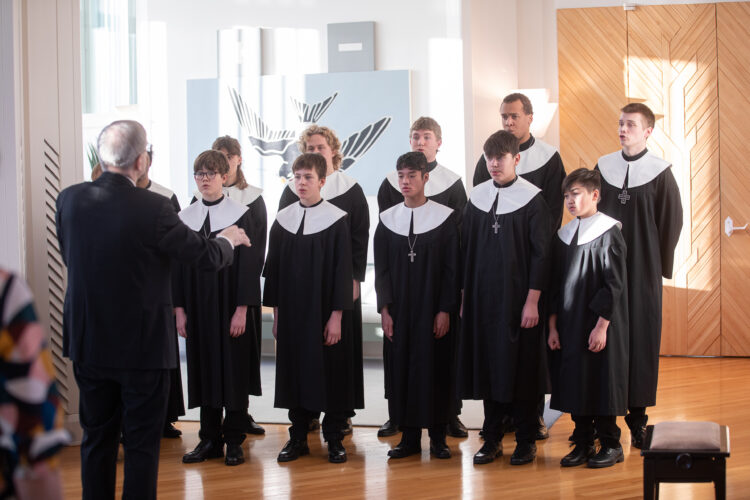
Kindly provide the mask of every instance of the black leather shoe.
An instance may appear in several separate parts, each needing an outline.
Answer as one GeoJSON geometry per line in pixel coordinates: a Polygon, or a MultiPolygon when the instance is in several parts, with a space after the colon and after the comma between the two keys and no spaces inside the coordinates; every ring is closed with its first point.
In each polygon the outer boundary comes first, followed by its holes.
{"type": "Polygon", "coordinates": [[[397,425],[394,424],[389,420],[381,426],[378,431],[377,434],[378,437],[387,437],[392,436],[398,433],[399,429],[397,425]]]}
{"type": "Polygon", "coordinates": [[[631,445],[636,448],[642,449],[644,445],[646,434],[646,426],[641,426],[631,430],[631,445]]]}
{"type": "Polygon", "coordinates": [[[167,422],[164,427],[163,432],[163,438],[179,438],[183,433],[178,429],[171,423],[167,422]]]}
{"type": "Polygon", "coordinates": [[[311,432],[316,431],[320,429],[320,420],[317,418],[311,420],[309,426],[308,431],[311,432]]]}
{"type": "Polygon", "coordinates": [[[244,457],[242,449],[239,444],[227,444],[226,448],[225,463],[228,466],[235,466],[245,462],[244,457]]]}
{"type": "Polygon", "coordinates": [[[562,467],[573,467],[586,464],[589,458],[595,455],[595,449],[593,445],[584,446],[582,445],[575,445],[575,447],[571,452],[561,459],[560,463],[562,467]]]}
{"type": "Polygon", "coordinates": [[[256,423],[253,418],[249,413],[247,416],[247,420],[245,428],[245,433],[255,435],[265,435],[265,429],[261,426],[256,423]]]}
{"type": "Polygon", "coordinates": [[[447,459],[451,458],[451,452],[444,439],[430,439],[430,453],[434,456],[439,459],[447,459]]]}
{"type": "Polygon", "coordinates": [[[485,442],[478,452],[473,456],[473,464],[486,464],[492,462],[496,458],[502,456],[503,453],[502,442],[495,442],[485,441],[485,442]]]}
{"type": "Polygon", "coordinates": [[[351,418],[348,418],[342,430],[342,434],[345,436],[350,435],[353,433],[353,427],[352,423],[351,418]]]}
{"type": "Polygon", "coordinates": [[[521,443],[517,443],[516,447],[511,457],[510,462],[511,465],[522,465],[530,463],[535,459],[536,453],[536,445],[533,443],[529,443],[523,442],[521,443]]]}
{"type": "Polygon", "coordinates": [[[448,423],[446,432],[449,436],[459,438],[464,438],[468,437],[468,432],[465,426],[460,420],[458,416],[457,416],[448,423]]]}
{"type": "Polygon", "coordinates": [[[421,444],[418,442],[412,444],[408,444],[402,439],[395,447],[388,451],[387,455],[391,458],[396,459],[404,458],[413,455],[421,453],[421,444]]]}
{"type": "Polygon", "coordinates": [[[624,455],[622,447],[614,448],[602,446],[599,452],[588,460],[587,467],[592,468],[601,468],[610,467],[616,464],[624,461],[624,455]]]}
{"type": "Polygon", "coordinates": [[[539,416],[538,421],[538,426],[535,437],[535,440],[545,440],[549,438],[549,434],[548,429],[544,421],[543,417],[539,416]]]}
{"type": "Polygon", "coordinates": [[[328,442],[328,456],[329,462],[334,463],[343,463],[347,461],[347,457],[345,449],[342,444],[341,440],[332,440],[328,442]]]}
{"type": "Polygon", "coordinates": [[[301,456],[309,454],[309,449],[307,441],[289,439],[277,457],[277,462],[287,462],[295,460],[301,456]]]}
{"type": "Polygon", "coordinates": [[[224,456],[223,449],[223,444],[220,442],[212,440],[201,440],[194,450],[184,455],[182,459],[183,463],[196,463],[201,462],[207,459],[216,458],[220,458],[224,456]]]}

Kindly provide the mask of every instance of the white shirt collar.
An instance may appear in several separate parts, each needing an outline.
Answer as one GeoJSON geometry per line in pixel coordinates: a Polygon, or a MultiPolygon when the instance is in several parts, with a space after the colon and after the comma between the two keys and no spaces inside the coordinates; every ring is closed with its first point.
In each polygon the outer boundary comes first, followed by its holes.
{"type": "Polygon", "coordinates": [[[489,213],[496,198],[499,196],[496,214],[504,214],[513,212],[527,205],[541,190],[529,182],[519,176],[514,183],[509,187],[501,188],[496,187],[492,179],[475,186],[470,195],[470,200],[472,204],[482,211],[489,213]]]}
{"type": "Polygon", "coordinates": [[[422,234],[430,231],[438,227],[453,214],[453,209],[433,201],[429,200],[423,205],[413,209],[408,207],[402,202],[386,210],[380,214],[380,219],[385,226],[394,233],[405,236],[409,235],[410,224],[413,216],[413,228],[414,234],[422,234]]]}
{"type": "Polygon", "coordinates": [[[174,194],[171,190],[157,183],[150,179],[147,189],[150,191],[160,194],[165,197],[171,199],[174,194]]]}
{"type": "MultiPolygon", "coordinates": [[[[439,163],[429,174],[429,179],[425,185],[425,196],[430,197],[438,195],[445,191],[455,184],[460,178],[460,176],[439,163]]],[[[387,174],[387,179],[393,188],[400,193],[400,188],[398,182],[398,170],[393,170],[387,174]]]]}
{"type": "MultiPolygon", "coordinates": [[[[321,198],[328,200],[333,199],[349,191],[352,187],[356,185],[357,181],[339,170],[335,170],[332,174],[326,176],[326,181],[321,190],[321,198]]],[[[287,185],[293,194],[297,195],[294,180],[294,178],[287,183],[287,185]]]]}
{"type": "Polygon", "coordinates": [[[313,207],[304,207],[299,202],[289,205],[277,213],[276,219],[283,228],[289,232],[295,234],[297,233],[304,216],[304,225],[303,234],[306,235],[318,233],[328,228],[340,219],[346,215],[346,212],[338,208],[324,199],[321,203],[313,207]]]}
{"type": "Polygon", "coordinates": [[[582,245],[590,242],[598,238],[612,227],[616,225],[619,229],[622,227],[620,222],[612,218],[601,212],[598,212],[593,215],[583,219],[577,218],[570,221],[557,232],[558,236],[566,245],[570,245],[574,235],[578,230],[578,239],[577,244],[582,245]]]}
{"type": "Polygon", "coordinates": [[[544,142],[534,137],[534,143],[528,149],[520,152],[520,160],[515,172],[519,175],[527,174],[539,169],[547,163],[557,151],[555,147],[544,142]]]}
{"type": "Polygon", "coordinates": [[[619,151],[603,156],[598,161],[598,166],[602,176],[607,183],[618,188],[622,188],[625,180],[626,172],[628,176],[628,183],[627,188],[632,188],[647,184],[672,165],[670,163],[654,155],[649,151],[642,157],[635,161],[629,162],[622,156],[622,151],[619,151]]]}
{"type": "Polygon", "coordinates": [[[242,215],[248,210],[247,206],[241,204],[225,196],[219,204],[208,206],[199,200],[180,211],[179,216],[182,221],[194,231],[199,231],[205,222],[206,217],[209,217],[210,222],[211,232],[219,231],[237,222],[242,215]]]}

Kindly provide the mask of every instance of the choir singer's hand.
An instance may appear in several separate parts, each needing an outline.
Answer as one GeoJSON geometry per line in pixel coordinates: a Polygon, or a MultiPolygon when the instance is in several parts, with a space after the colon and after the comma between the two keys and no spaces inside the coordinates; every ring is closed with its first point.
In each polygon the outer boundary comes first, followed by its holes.
{"type": "Polygon", "coordinates": [[[445,336],[449,330],[450,326],[450,315],[446,312],[440,312],[435,316],[433,328],[434,336],[437,340],[445,336]]]}
{"type": "Polygon", "coordinates": [[[555,329],[550,329],[548,340],[548,345],[551,350],[557,350],[561,349],[561,346],[559,338],[559,332],[555,329]]]}
{"type": "Polygon", "coordinates": [[[393,341],[393,322],[392,318],[389,313],[387,306],[384,306],[381,311],[381,325],[385,336],[389,341],[393,341]]]}
{"type": "Polygon", "coordinates": [[[527,301],[524,306],[522,311],[521,326],[523,328],[532,328],[538,324],[539,320],[538,307],[536,303],[531,303],[527,301]]]}
{"type": "Polygon", "coordinates": [[[187,336],[186,329],[186,314],[184,308],[180,307],[174,308],[175,314],[176,327],[178,335],[184,338],[188,337],[187,336]]]}
{"type": "Polygon", "coordinates": [[[333,311],[324,329],[324,346],[333,346],[341,340],[341,323],[342,311],[333,311]]]}
{"type": "Polygon", "coordinates": [[[589,337],[588,349],[593,352],[599,352],[603,350],[606,346],[607,336],[607,328],[598,324],[592,331],[589,337]]]}
{"type": "Polygon", "coordinates": [[[236,226],[237,225],[228,226],[216,236],[222,236],[228,238],[232,242],[235,247],[242,245],[247,246],[251,246],[251,242],[243,229],[236,226]]]}
{"type": "Polygon", "coordinates": [[[238,306],[235,311],[231,319],[230,326],[230,337],[235,338],[241,336],[245,332],[246,324],[247,306],[238,306]]]}

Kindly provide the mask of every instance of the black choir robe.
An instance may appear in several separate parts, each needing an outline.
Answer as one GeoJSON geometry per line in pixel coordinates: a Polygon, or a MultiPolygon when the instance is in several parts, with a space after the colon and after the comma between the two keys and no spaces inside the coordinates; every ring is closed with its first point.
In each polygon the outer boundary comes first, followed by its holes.
{"type": "Polygon", "coordinates": [[[175,306],[184,308],[187,316],[187,332],[186,347],[188,374],[188,406],[192,408],[202,406],[240,411],[248,409],[248,395],[261,395],[259,337],[253,311],[261,305],[260,278],[265,250],[265,209],[260,196],[248,207],[224,196],[218,203],[199,200],[180,212],[180,217],[191,229],[209,238],[215,238],[218,232],[233,224],[245,230],[252,243],[251,247],[238,246],[234,250],[233,265],[218,272],[200,272],[183,266],[176,281],[175,306]],[[247,305],[245,332],[235,339],[230,336],[231,319],[239,305],[247,305]]]}
{"type": "Polygon", "coordinates": [[[456,414],[455,379],[455,355],[458,327],[455,314],[458,310],[459,268],[459,239],[452,208],[428,200],[425,205],[412,210],[401,203],[381,213],[374,240],[377,304],[379,313],[386,305],[394,323],[393,341],[384,340],[391,345],[386,371],[390,374],[389,414],[392,422],[403,427],[428,428],[447,423],[456,414]],[[449,332],[440,339],[435,339],[433,329],[434,318],[440,312],[449,313],[451,322],[449,332]],[[413,262],[408,255],[415,252],[413,262]]]}
{"type": "Polygon", "coordinates": [[[324,200],[312,207],[304,207],[298,202],[279,211],[270,232],[268,254],[264,270],[265,282],[263,301],[265,306],[278,308],[275,398],[274,407],[294,409],[301,408],[312,411],[352,412],[356,403],[356,381],[354,377],[354,343],[351,332],[345,330],[342,323],[342,338],[336,345],[324,346],[324,328],[333,310],[352,310],[352,278],[351,240],[346,212],[324,200]]]}
{"type": "MultiPolygon", "coordinates": [[[[365,281],[370,222],[369,217],[369,207],[364,192],[355,179],[338,170],[326,177],[326,182],[321,190],[321,197],[348,214],[347,220],[351,237],[351,247],[353,278],[361,283],[365,281]]],[[[362,308],[362,290],[360,285],[360,297],[354,302],[351,310],[344,311],[342,319],[342,327],[351,332],[354,349],[354,362],[353,373],[355,388],[355,410],[364,408],[363,345],[362,308]]],[[[288,206],[299,201],[292,179],[283,191],[279,203],[279,211],[288,206]]]]}
{"type": "MultiPolygon", "coordinates": [[[[550,210],[552,234],[560,227],[563,215],[563,195],[561,189],[562,181],[566,175],[560,154],[555,147],[531,136],[529,140],[519,146],[521,158],[516,168],[516,173],[542,190],[542,195],[550,210]]],[[[484,155],[481,155],[476,165],[472,184],[475,186],[490,179],[484,155]]]]}
{"type": "Polygon", "coordinates": [[[504,187],[498,187],[492,179],[475,187],[465,208],[461,238],[464,299],[461,336],[459,343],[459,393],[462,399],[484,399],[507,403],[516,400],[536,401],[546,388],[546,365],[543,361],[546,344],[541,323],[532,329],[521,329],[521,314],[530,288],[544,291],[547,281],[550,234],[549,211],[539,189],[518,176],[515,181],[504,187]]]}
{"type": "Polygon", "coordinates": [[[550,375],[554,385],[550,407],[575,415],[625,415],[627,411],[629,342],[627,300],[626,248],[619,222],[598,211],[589,218],[572,220],[557,232],[552,245],[549,314],[557,314],[557,327],[561,344],[559,368],[550,375]],[[605,348],[596,354],[588,349],[589,337],[600,316],[610,321],[605,348]]]}
{"type": "MultiPolygon", "coordinates": [[[[179,358],[179,345],[177,335],[175,335],[174,340],[177,357],[177,367],[170,370],[170,381],[166,421],[171,423],[177,421],[179,417],[185,415],[184,402],[181,373],[179,358]]],[[[179,213],[181,209],[179,202],[174,192],[162,185],[150,180],[145,189],[162,195],[170,200],[175,209],[175,213],[179,213]]]]}
{"type": "Polygon", "coordinates": [[[602,189],[599,210],[622,223],[622,232],[627,248],[627,271],[629,278],[628,297],[630,340],[630,358],[629,407],[653,406],[656,401],[656,395],[662,319],[662,278],[672,278],[675,250],[682,227],[683,215],[679,189],[670,168],[671,164],[645,150],[635,157],[627,157],[620,151],[601,157],[596,165],[602,176],[602,189]]]}

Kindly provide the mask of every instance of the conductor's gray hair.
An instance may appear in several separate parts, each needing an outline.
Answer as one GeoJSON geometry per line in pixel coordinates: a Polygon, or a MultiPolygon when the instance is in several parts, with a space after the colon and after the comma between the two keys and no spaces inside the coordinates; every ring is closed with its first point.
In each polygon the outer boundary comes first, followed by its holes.
{"type": "Polygon", "coordinates": [[[114,167],[127,170],[133,167],[138,156],[144,152],[147,147],[146,131],[140,123],[132,120],[119,120],[107,125],[100,133],[97,142],[97,146],[100,162],[104,168],[114,167]]]}

